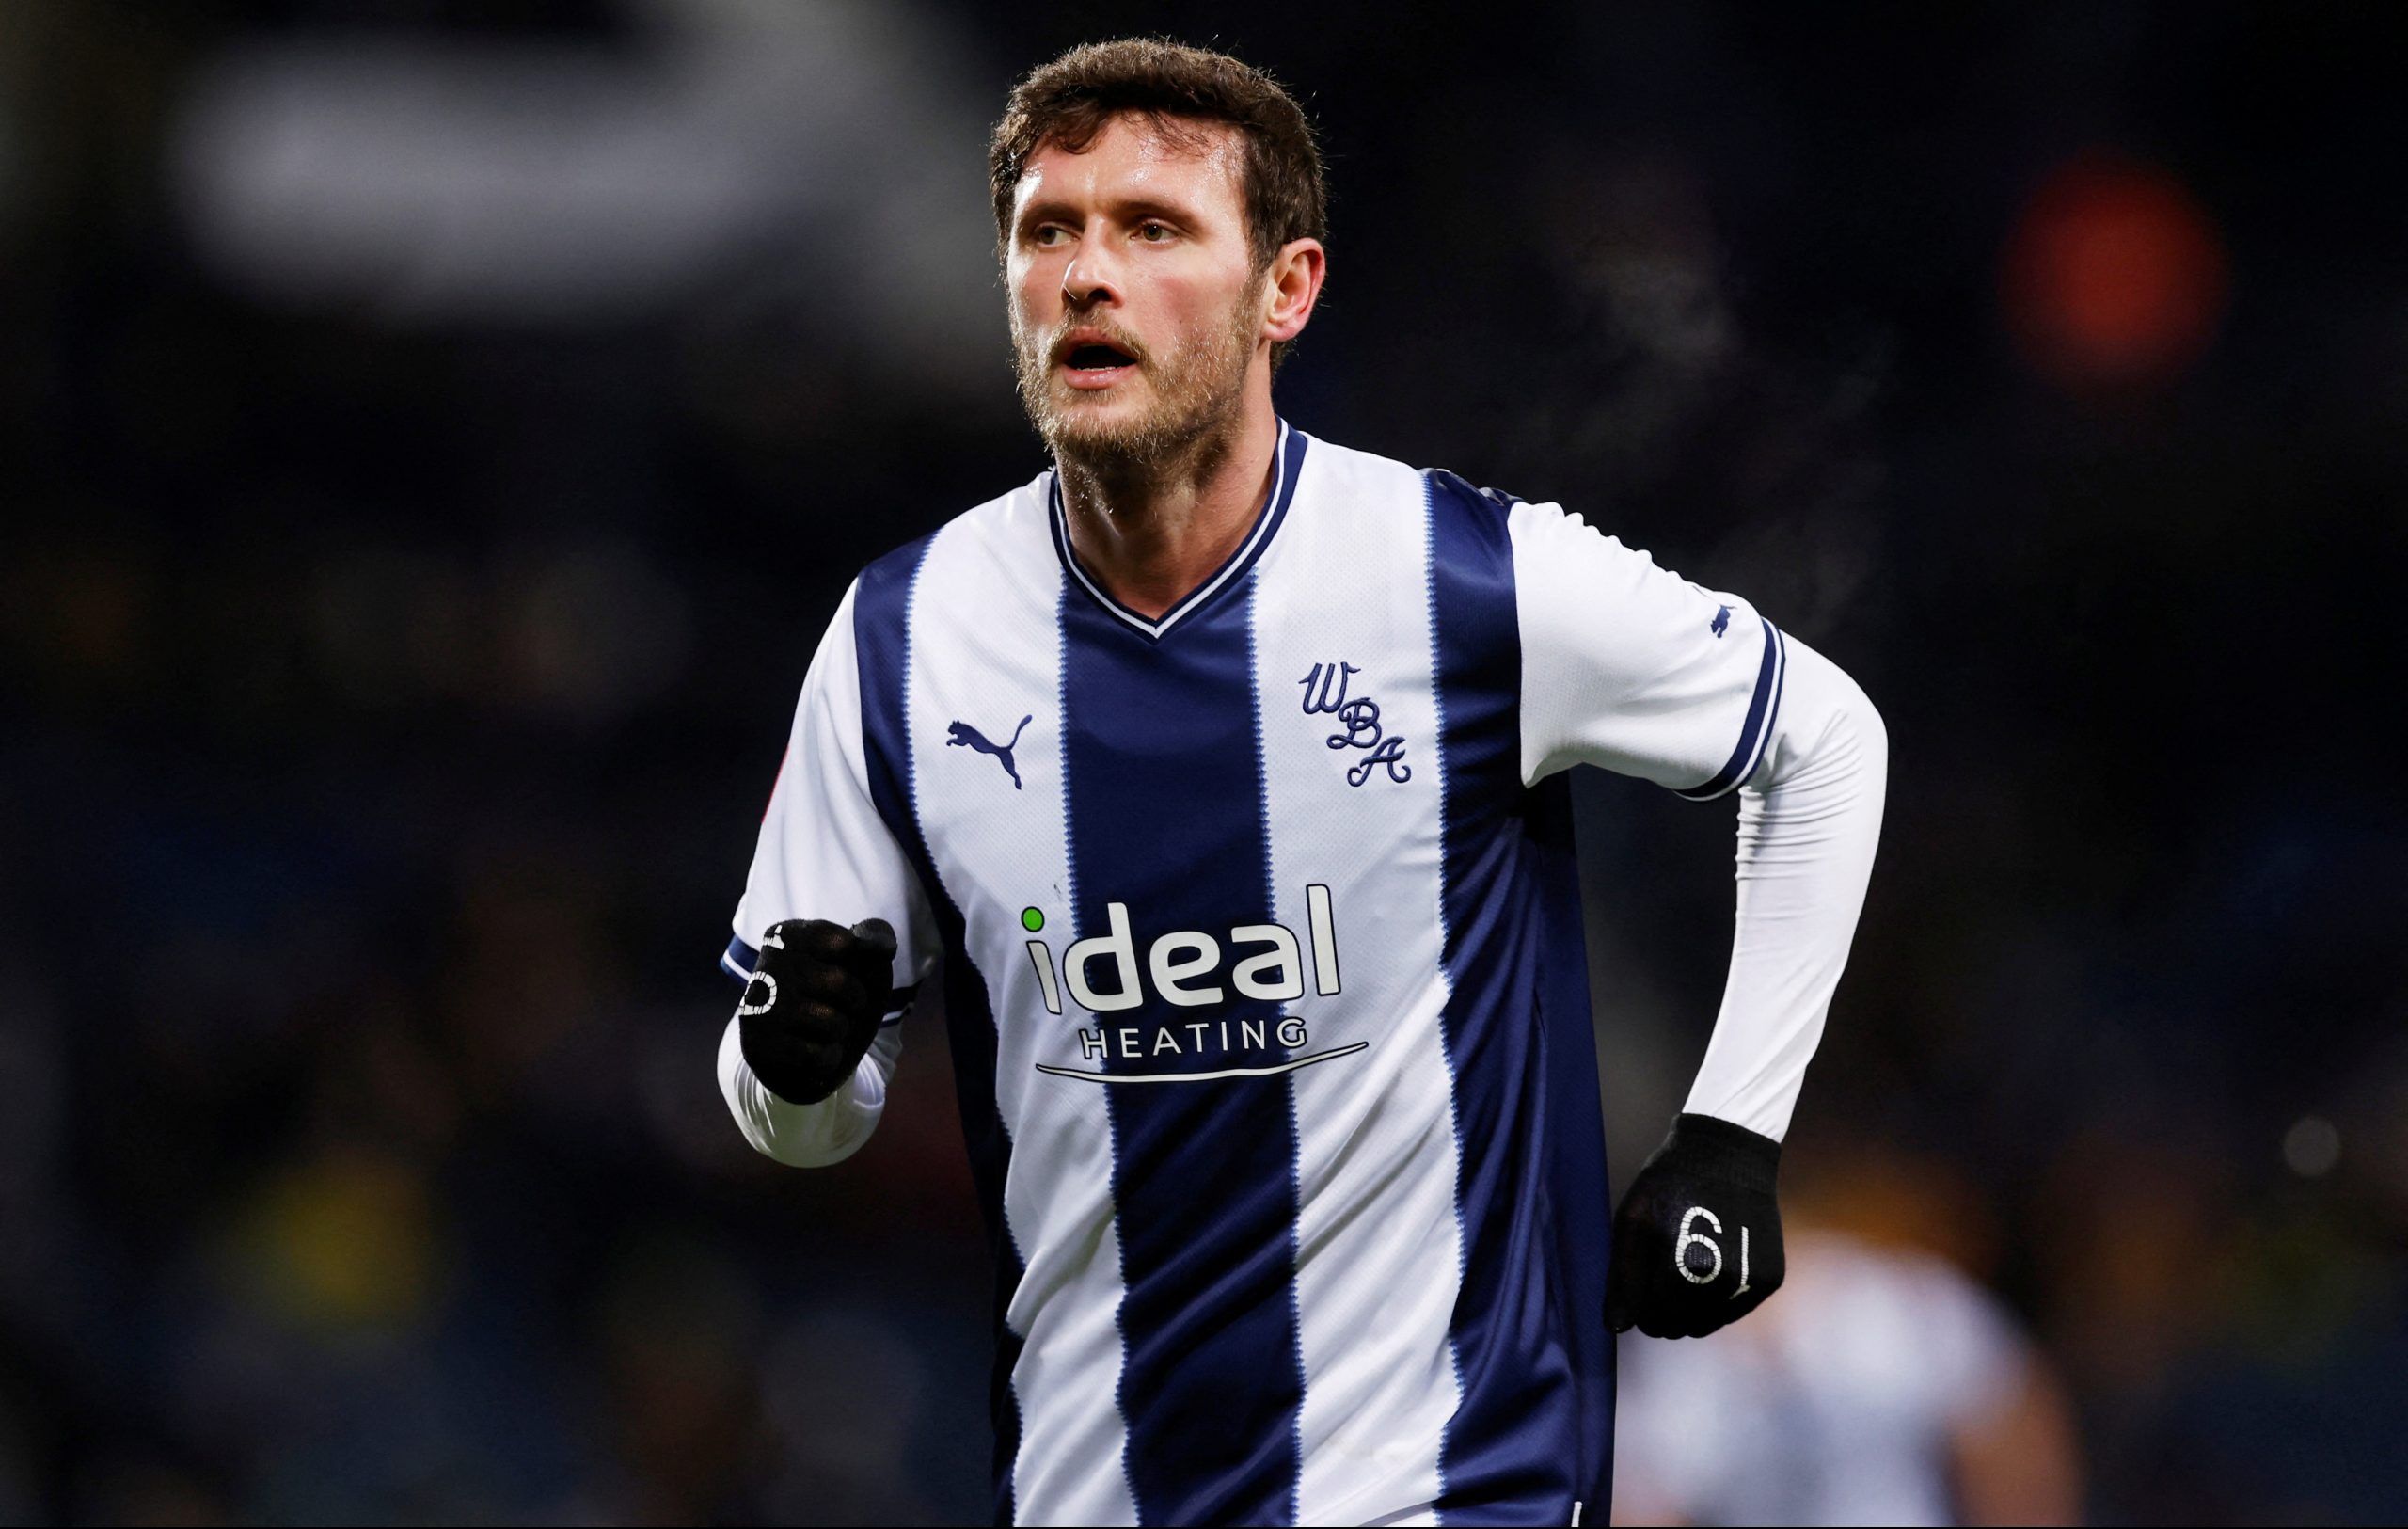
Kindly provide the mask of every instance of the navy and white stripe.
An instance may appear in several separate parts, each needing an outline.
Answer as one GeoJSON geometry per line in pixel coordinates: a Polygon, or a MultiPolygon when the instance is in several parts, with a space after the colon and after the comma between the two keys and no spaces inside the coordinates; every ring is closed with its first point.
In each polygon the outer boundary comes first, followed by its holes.
{"type": "Polygon", "coordinates": [[[1409,468],[1314,442],[1291,522],[1256,571],[1255,651],[1277,923],[1306,928],[1314,886],[1327,887],[1341,970],[1336,997],[1313,992],[1286,1007],[1308,1027],[1311,1049],[1362,1045],[1364,1052],[1293,1074],[1299,1202],[1295,1291],[1306,1387],[1300,1412],[1299,1522],[1426,1521],[1439,1492],[1438,1454],[1459,1391],[1450,1335],[1463,1258],[1454,1209],[1458,1159],[1442,1022],[1438,729],[1420,478],[1409,468]],[[1409,778],[1347,783],[1348,753],[1327,746],[1339,720],[1302,711],[1303,681],[1315,663],[1353,663],[1349,695],[1377,704],[1384,737],[1402,741],[1409,778]]]}
{"type": "MultiPolygon", "coordinates": [[[[1120,1406],[1128,1425],[1127,1472],[1141,1522],[1294,1522],[1298,1457],[1295,1420],[1302,1394],[1292,1280],[1296,1260],[1295,1127],[1286,1077],[1200,1078],[1182,1087],[1101,1090],[1110,1113],[1122,1283],[1120,1406]]],[[[1252,601],[1236,597],[1201,610],[1175,630],[1138,631],[1096,602],[1072,599],[1065,609],[1064,743],[1077,933],[1103,932],[1108,902],[1125,904],[1141,952],[1164,932],[1268,923],[1273,914],[1253,676],[1247,659],[1252,601]]],[[[1160,1075],[1212,1072],[1212,1053],[1106,1059],[1107,1072],[1160,1075]]],[[[1157,995],[1108,1020],[1148,1036],[1193,1017],[1157,995]]],[[[1213,1022],[1276,1021],[1275,1007],[1236,998],[1212,1008],[1213,1022]]]]}
{"type": "MultiPolygon", "coordinates": [[[[1610,1420],[1610,1356],[1602,1344],[1602,1283],[1608,1223],[1597,1205],[1564,1196],[1558,1185],[1560,1155],[1585,1186],[1604,1180],[1602,1138],[1593,1132],[1558,1146],[1550,1105],[1560,1093],[1596,1100],[1593,1050],[1555,1044],[1548,1000],[1570,996],[1545,980],[1557,963],[1579,970],[1577,949],[1553,949],[1532,836],[1534,812],[1519,783],[1522,655],[1507,498],[1481,492],[1451,473],[1431,472],[1427,484],[1429,574],[1437,681],[1446,710],[1440,747],[1445,780],[1442,881],[1445,914],[1446,1045],[1455,1086],[1455,1129],[1465,1149],[1455,1197],[1465,1242],[1463,1282],[1450,1333],[1465,1378],[1461,1403],[1446,1432],[1439,1510],[1448,1523],[1527,1522],[1568,1501],[1604,1502],[1610,1420]],[[1597,1302],[1576,1300],[1592,1272],[1597,1302]]],[[[1578,992],[1578,1033],[1587,1030],[1586,991],[1578,992]]]]}
{"type": "Polygon", "coordinates": [[[946,998],[957,1080],[983,1200],[999,1227],[998,1365],[994,1394],[998,1505],[1022,1520],[1131,1523],[1136,1515],[1121,1465],[1128,1432],[1114,1397],[1120,1370],[1118,1225],[1114,1213],[1112,1138],[1102,1101],[1064,1101],[1034,1064],[1061,1059],[1062,1035],[1041,1000],[1023,949],[1022,907],[1038,906],[1067,922],[1066,892],[1073,884],[1062,741],[1067,692],[1063,626],[1067,589],[1043,529],[1043,498],[1032,488],[998,503],[996,517],[957,519],[928,542],[886,646],[907,650],[906,672],[894,682],[894,751],[909,769],[914,820],[947,903],[961,911],[946,998]],[[992,731],[1023,714],[1033,718],[1015,753],[1024,789],[1014,789],[994,758],[946,741],[957,720],[992,731]],[[956,1006],[954,989],[970,973],[979,985],[966,1012],[956,1006]]]}

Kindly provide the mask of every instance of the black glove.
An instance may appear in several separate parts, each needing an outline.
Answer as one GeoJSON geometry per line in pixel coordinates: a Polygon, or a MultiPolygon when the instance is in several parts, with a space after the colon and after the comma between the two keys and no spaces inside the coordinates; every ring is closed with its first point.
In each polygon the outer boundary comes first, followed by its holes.
{"type": "Polygon", "coordinates": [[[890,1006],[896,938],[887,922],[872,917],[848,930],[826,920],[789,919],[772,926],[765,935],[756,969],[737,1009],[742,1057],[759,1081],[778,1097],[794,1104],[816,1104],[832,1093],[852,1076],[890,1006]]]}
{"type": "Polygon", "coordinates": [[[1782,1283],[1786,1269],[1774,1185],[1781,1145],[1766,1137],[1711,1116],[1680,1114],[1668,1139],[1640,1169],[1617,1214],[1606,1307],[1607,1323],[1618,1333],[1635,1326],[1651,1337],[1703,1337],[1753,1310],[1782,1283]]]}

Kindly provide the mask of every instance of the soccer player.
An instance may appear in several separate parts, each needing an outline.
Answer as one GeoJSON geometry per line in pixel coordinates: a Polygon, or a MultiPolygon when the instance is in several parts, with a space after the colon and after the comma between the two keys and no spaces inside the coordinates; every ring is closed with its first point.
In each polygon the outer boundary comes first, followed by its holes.
{"type": "Polygon", "coordinates": [[[2053,1370],[1996,1298],[1941,1258],[1809,1225],[1785,1238],[1789,1268],[1783,1299],[1729,1339],[1707,1346],[1643,1341],[1624,1350],[1615,1505],[1619,1521],[1636,1523],[1840,1525],[2065,1524],[2080,1522],[2081,1457],[2071,1415],[2053,1370]]]}
{"type": "Polygon", "coordinates": [[[990,144],[991,183],[1022,395],[1054,466],[860,573],[811,663],[724,964],[748,984],[720,1049],[720,1080],[746,1138],[784,1163],[827,1165],[858,1149],[879,1120],[912,996],[941,970],[962,1114],[998,1261],[997,1515],[1020,1522],[1603,1522],[1611,1471],[1612,1330],[1702,1335],[1753,1308],[1782,1278],[1774,1165],[1860,913],[1887,769],[1882,725],[1856,685],[1736,596],[1700,589],[1564,512],[1312,438],[1274,411],[1274,367],[1310,318],[1325,275],[1323,176],[1307,121],[1275,83],[1229,56],[1150,40],[1077,48],[1020,83],[990,144]],[[1563,772],[1583,762],[1645,777],[1698,800],[1740,797],[1738,916],[1726,998],[1685,1114],[1611,1213],[1563,772]]]}

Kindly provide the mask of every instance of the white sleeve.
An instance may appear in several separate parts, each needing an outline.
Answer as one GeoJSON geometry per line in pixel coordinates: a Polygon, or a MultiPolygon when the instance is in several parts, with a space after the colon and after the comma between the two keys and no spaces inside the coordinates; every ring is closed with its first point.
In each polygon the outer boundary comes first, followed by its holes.
{"type": "Polygon", "coordinates": [[[848,1157],[868,1139],[882,1114],[887,1093],[901,1049],[901,1029],[894,1025],[880,1028],[851,1079],[828,1098],[813,1105],[798,1105],[778,1097],[758,1081],[741,1056],[737,1021],[731,1019],[719,1048],[718,1070],[722,1092],[745,1139],[758,1151],[789,1167],[826,1167],[848,1157]]]}
{"type": "Polygon", "coordinates": [[[855,592],[848,589],[816,652],[802,687],[786,752],[765,815],[746,887],[733,918],[734,936],[721,963],[737,980],[750,982],[767,930],[787,918],[821,918],[848,926],[874,916],[887,920],[897,933],[894,1005],[878,1044],[865,1056],[851,1083],[816,1106],[795,1106],[769,1093],[743,1061],[732,1020],[718,1056],[722,1091],[749,1141],[772,1157],[798,1165],[836,1161],[859,1147],[876,1123],[901,1043],[895,1026],[935,964],[942,940],[921,879],[876,805],[869,789],[853,620],[855,592]]]}
{"type": "Polygon", "coordinates": [[[1580,762],[1651,780],[1698,801],[1741,790],[1735,947],[1720,1014],[1687,1106],[1780,1140],[1785,1132],[1854,934],[1878,836],[1887,770],[1886,732],[1869,699],[1843,671],[1765,619],[1739,597],[1703,590],[1551,504],[1515,504],[1511,515],[1523,677],[1522,763],[1528,783],[1580,762]]]}
{"type": "Polygon", "coordinates": [[[1710,592],[1656,565],[1651,556],[1601,534],[1557,505],[1516,503],[1509,517],[1522,655],[1522,772],[1528,784],[1581,762],[1646,779],[1701,801],[1727,793],[1751,772],[1762,752],[1782,684],[1782,637],[1738,596],[1710,592]]]}
{"type": "Polygon", "coordinates": [[[848,926],[874,916],[889,921],[898,936],[894,980],[897,1017],[937,960],[942,941],[918,873],[873,802],[868,778],[853,618],[855,591],[848,589],[807,672],[785,754],[764,817],[746,887],[733,918],[735,939],[721,963],[739,980],[750,980],[766,931],[788,917],[822,918],[848,926]]]}
{"type": "Polygon", "coordinates": [[[1686,1108],[1735,1123],[1778,1141],[1784,1135],[1848,953],[1875,858],[1886,788],[1887,746],[1885,725],[1851,677],[1804,644],[1789,638],[1782,704],[1762,764],[1741,793],[1736,867],[1737,899],[1733,954],[1719,1015],[1686,1108]]]}

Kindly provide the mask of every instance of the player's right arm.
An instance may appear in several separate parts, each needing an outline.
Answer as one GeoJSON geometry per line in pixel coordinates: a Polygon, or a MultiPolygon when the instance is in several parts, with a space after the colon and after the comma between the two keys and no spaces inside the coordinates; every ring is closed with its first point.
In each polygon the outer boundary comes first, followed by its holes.
{"type": "Polygon", "coordinates": [[[1774,1186],[1782,1139],[1853,939],[1877,843],[1887,775],[1886,730],[1870,700],[1840,667],[1778,629],[1741,597],[1693,585],[1552,504],[1514,504],[1509,510],[1523,667],[1522,746],[1527,782],[1579,762],[1650,780],[1700,802],[1735,793],[1740,799],[1734,945],[1722,1006],[1696,1080],[1666,1142],[1634,1178],[1618,1212],[1608,1320],[1657,1336],[1701,1336],[1751,1311],[1782,1282],[1783,1258],[1774,1186]]]}
{"type": "Polygon", "coordinates": [[[881,1114],[902,1043],[897,1023],[936,960],[935,926],[920,878],[873,802],[868,783],[854,625],[854,591],[847,591],[802,685],[785,757],[774,786],[722,966],[747,985],[718,1049],[720,1085],[741,1132],[758,1151],[790,1166],[822,1166],[847,1158],[867,1139],[881,1114]]]}

